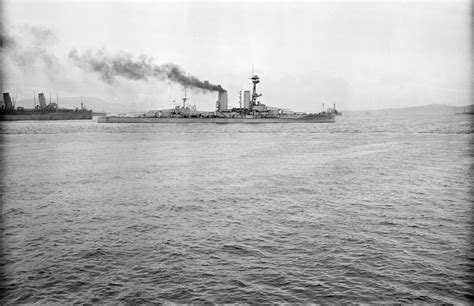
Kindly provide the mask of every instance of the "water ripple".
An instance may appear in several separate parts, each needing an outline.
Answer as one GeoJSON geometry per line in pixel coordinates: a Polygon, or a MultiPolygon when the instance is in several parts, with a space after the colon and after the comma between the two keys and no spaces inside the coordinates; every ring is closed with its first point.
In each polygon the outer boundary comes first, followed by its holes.
{"type": "Polygon", "coordinates": [[[474,256],[471,245],[473,176],[471,142],[472,126],[467,119],[441,115],[421,117],[344,117],[330,125],[182,125],[98,124],[94,122],[2,122],[3,155],[2,210],[3,267],[2,304],[108,303],[113,304],[182,303],[448,303],[457,304],[472,303],[474,256]]]}

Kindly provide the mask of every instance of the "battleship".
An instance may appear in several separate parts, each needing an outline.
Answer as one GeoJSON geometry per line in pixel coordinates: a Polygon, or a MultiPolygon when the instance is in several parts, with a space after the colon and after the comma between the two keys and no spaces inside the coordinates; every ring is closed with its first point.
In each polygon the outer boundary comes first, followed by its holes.
{"type": "Polygon", "coordinates": [[[227,91],[223,90],[218,91],[218,99],[216,103],[216,110],[212,112],[198,111],[195,106],[186,106],[187,99],[186,92],[186,87],[182,105],[171,109],[155,110],[136,116],[103,116],[98,118],[97,122],[102,123],[331,123],[335,122],[335,116],[341,114],[334,108],[329,108],[325,111],[323,103],[323,111],[318,113],[311,113],[295,112],[285,109],[267,106],[256,99],[263,95],[258,93],[256,87],[260,82],[260,78],[254,74],[251,78],[253,85],[252,93],[245,91],[243,93],[244,100],[242,106],[242,93],[239,94],[239,107],[235,108],[228,108],[228,98],[227,91]]]}
{"type": "Polygon", "coordinates": [[[58,104],[59,100],[57,96],[56,103],[52,102],[50,97],[50,103],[46,105],[46,100],[43,93],[39,93],[38,96],[39,104],[36,103],[36,96],[34,96],[34,109],[28,109],[21,106],[15,106],[16,103],[12,101],[10,94],[8,92],[3,94],[3,102],[0,111],[0,121],[7,121],[30,120],[71,120],[92,119],[92,110],[87,110],[81,102],[81,108],[71,109],[59,108],[58,104]]]}

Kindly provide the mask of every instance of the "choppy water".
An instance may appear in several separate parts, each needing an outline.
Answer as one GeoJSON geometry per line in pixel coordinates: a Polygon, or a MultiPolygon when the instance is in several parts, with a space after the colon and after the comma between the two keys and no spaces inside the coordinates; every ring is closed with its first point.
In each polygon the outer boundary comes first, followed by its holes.
{"type": "Polygon", "coordinates": [[[439,115],[392,116],[356,115],[339,117],[336,124],[200,125],[99,124],[91,121],[57,122],[8,122],[2,124],[2,175],[3,303],[126,303],[167,302],[190,303],[335,302],[472,303],[474,255],[471,243],[473,223],[472,214],[472,128],[469,116],[439,115]]]}

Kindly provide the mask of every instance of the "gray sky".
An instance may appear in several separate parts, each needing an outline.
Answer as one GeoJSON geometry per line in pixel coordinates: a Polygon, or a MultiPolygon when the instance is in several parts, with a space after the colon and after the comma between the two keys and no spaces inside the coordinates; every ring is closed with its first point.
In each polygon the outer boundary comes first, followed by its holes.
{"type": "MultiPolygon", "coordinates": [[[[471,79],[471,2],[461,0],[429,1],[172,1],[46,1],[4,0],[3,5],[3,32],[16,42],[14,52],[3,49],[5,77],[4,90],[14,92],[21,98],[31,98],[33,91],[58,92],[64,96],[95,96],[108,101],[125,104],[131,101],[144,109],[172,107],[172,100],[180,100],[184,91],[181,86],[161,80],[149,79],[145,81],[127,80],[119,77],[111,84],[103,82],[97,73],[82,70],[67,57],[72,48],[81,54],[89,49],[100,50],[111,56],[131,54],[136,58],[143,54],[153,57],[154,64],[176,63],[187,73],[215,84],[220,84],[229,91],[229,104],[237,106],[239,90],[250,89],[251,66],[261,78],[260,91],[263,95],[260,101],[268,105],[285,107],[300,111],[320,111],[322,102],[336,103],[339,109],[370,109],[411,106],[439,103],[453,105],[470,105],[471,79]],[[39,43],[37,33],[44,34],[39,43]]],[[[196,104],[199,109],[213,110],[217,93],[190,92],[191,104],[196,104]]]]}

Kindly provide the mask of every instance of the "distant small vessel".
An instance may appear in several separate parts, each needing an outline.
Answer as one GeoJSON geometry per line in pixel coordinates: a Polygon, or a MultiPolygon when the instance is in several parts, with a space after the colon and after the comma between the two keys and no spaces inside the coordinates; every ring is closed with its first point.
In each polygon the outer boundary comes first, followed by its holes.
{"type": "Polygon", "coordinates": [[[87,110],[81,102],[81,108],[71,109],[58,108],[58,96],[56,103],[51,103],[47,104],[43,93],[39,93],[38,96],[39,104],[36,104],[36,96],[34,96],[34,109],[27,109],[21,106],[15,106],[15,104],[12,100],[10,95],[8,92],[3,94],[3,102],[0,111],[0,121],[36,120],[69,120],[92,119],[92,110],[87,110]]]}
{"type": "Polygon", "coordinates": [[[468,107],[467,111],[465,107],[463,111],[462,113],[455,113],[458,115],[474,115],[474,107],[470,107],[469,109],[468,107]]]}

